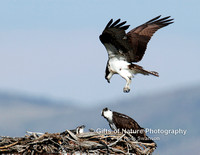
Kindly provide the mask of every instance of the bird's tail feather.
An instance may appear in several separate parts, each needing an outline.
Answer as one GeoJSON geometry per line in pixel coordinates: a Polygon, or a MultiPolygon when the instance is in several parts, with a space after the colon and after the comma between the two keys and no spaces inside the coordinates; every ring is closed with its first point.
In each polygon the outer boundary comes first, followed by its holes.
{"type": "Polygon", "coordinates": [[[159,74],[157,72],[153,71],[148,71],[143,69],[143,67],[135,64],[131,64],[130,66],[129,64],[129,68],[132,70],[137,71],[135,72],[140,73],[144,75],[153,75],[159,77],[159,74]]]}

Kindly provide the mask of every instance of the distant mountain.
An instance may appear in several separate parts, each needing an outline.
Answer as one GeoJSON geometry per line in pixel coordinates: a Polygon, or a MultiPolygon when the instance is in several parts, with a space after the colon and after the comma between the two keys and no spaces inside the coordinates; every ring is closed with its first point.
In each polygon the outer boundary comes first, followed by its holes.
{"type": "Polygon", "coordinates": [[[110,101],[107,103],[102,103],[102,106],[92,107],[79,107],[78,103],[74,103],[70,101],[66,102],[56,101],[50,99],[31,97],[0,92],[0,135],[5,136],[23,136],[26,131],[49,132],[60,132],[66,129],[72,129],[79,125],[85,124],[87,128],[100,129],[109,129],[107,121],[102,117],[100,112],[106,106],[112,110],[120,112],[128,115],[135,119],[142,127],[150,129],[155,133],[148,133],[148,136],[160,140],[156,140],[158,147],[156,151],[157,154],[188,154],[192,152],[193,154],[197,153],[200,142],[200,137],[198,133],[200,129],[200,125],[199,121],[200,115],[199,111],[200,107],[200,85],[182,88],[175,89],[150,95],[135,97],[127,99],[123,98],[114,101],[110,101]],[[176,130],[180,132],[176,134],[171,133],[165,134],[170,131],[175,131],[176,130]],[[184,136],[180,131],[182,130],[188,130],[184,136]],[[163,133],[155,134],[159,131],[163,133]]]}
{"type": "Polygon", "coordinates": [[[198,154],[199,152],[196,147],[200,144],[200,137],[199,133],[200,129],[200,125],[199,121],[200,115],[199,111],[200,107],[200,85],[196,86],[177,89],[164,92],[148,96],[143,96],[126,100],[121,100],[113,104],[110,108],[111,108],[126,114],[134,118],[142,127],[147,128],[158,129],[162,129],[166,131],[173,130],[171,129],[178,130],[187,130],[186,135],[180,134],[182,133],[164,135],[165,134],[149,134],[150,137],[158,137],[161,139],[157,141],[158,146],[156,152],[160,154],[198,154]]]}

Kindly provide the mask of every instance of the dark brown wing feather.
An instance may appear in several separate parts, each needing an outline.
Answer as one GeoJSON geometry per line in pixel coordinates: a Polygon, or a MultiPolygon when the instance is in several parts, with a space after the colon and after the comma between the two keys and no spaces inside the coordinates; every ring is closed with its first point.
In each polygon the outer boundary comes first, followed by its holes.
{"type": "Polygon", "coordinates": [[[131,48],[130,43],[127,41],[126,36],[125,30],[127,30],[130,25],[123,25],[127,22],[125,21],[120,23],[120,19],[116,20],[113,24],[113,19],[111,19],[106,26],[103,32],[102,33],[99,37],[101,42],[105,45],[106,43],[108,44],[112,44],[118,51],[119,52],[114,54],[120,54],[119,51],[120,50],[127,53],[131,48]]]}
{"type": "Polygon", "coordinates": [[[146,135],[143,131],[145,130],[141,127],[140,126],[137,122],[128,116],[117,112],[113,112],[113,123],[115,124],[116,128],[120,130],[120,132],[123,132],[125,129],[128,133],[128,131],[138,131],[138,133],[134,133],[132,134],[137,140],[138,138],[139,137],[145,137],[146,135]],[[141,130],[141,134],[140,132],[141,130]]]}
{"type": "Polygon", "coordinates": [[[128,133],[128,131],[133,132],[131,133],[136,139],[137,140],[143,142],[150,143],[154,143],[154,141],[149,138],[148,139],[148,135],[147,137],[146,134],[144,130],[144,128],[140,127],[140,125],[134,120],[128,116],[120,113],[116,112],[113,111],[113,123],[115,124],[116,128],[120,130],[120,132],[124,131],[125,129],[128,133]]]}
{"type": "Polygon", "coordinates": [[[114,22],[113,23],[113,19],[110,20],[102,33],[99,37],[101,42],[106,46],[106,44],[112,44],[116,49],[116,50],[112,52],[116,55],[121,55],[125,56],[128,62],[137,62],[141,60],[145,52],[147,45],[147,44],[153,35],[157,30],[170,24],[174,22],[170,18],[170,16],[163,18],[160,19],[161,16],[158,16],[139,26],[133,29],[129,32],[126,35],[125,30],[127,30],[128,29],[130,25],[123,25],[127,22],[125,21],[120,23],[120,19],[119,19],[114,22]]]}
{"type": "Polygon", "coordinates": [[[128,116],[117,112],[113,112],[113,122],[118,129],[136,129],[134,130],[140,129],[144,129],[142,128],[141,128],[137,122],[128,116]],[[119,118],[121,119],[118,119],[119,118]]]}
{"type": "Polygon", "coordinates": [[[129,62],[137,62],[141,60],[142,59],[146,49],[148,43],[151,38],[156,31],[161,28],[173,23],[172,19],[170,19],[170,16],[164,18],[158,19],[162,16],[158,16],[139,26],[135,28],[129,32],[128,31],[127,36],[130,42],[132,49],[133,50],[128,52],[129,56],[129,62]]]}

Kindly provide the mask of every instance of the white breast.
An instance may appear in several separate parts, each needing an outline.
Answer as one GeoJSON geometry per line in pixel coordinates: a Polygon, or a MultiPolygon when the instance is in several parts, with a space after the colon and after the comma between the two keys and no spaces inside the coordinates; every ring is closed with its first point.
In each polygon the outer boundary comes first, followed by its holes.
{"type": "Polygon", "coordinates": [[[114,57],[116,58],[111,58],[109,61],[109,66],[112,71],[115,72],[119,73],[121,70],[129,70],[128,65],[129,65],[131,64],[127,62],[123,59],[125,58],[118,58],[114,57]]]}
{"type": "Polygon", "coordinates": [[[84,131],[84,129],[82,127],[79,131],[79,133],[83,133],[84,131]]]}
{"type": "Polygon", "coordinates": [[[112,122],[113,117],[112,119],[113,115],[112,111],[108,110],[106,112],[105,110],[103,114],[105,118],[108,118],[106,119],[110,122],[108,123],[112,122]]]}

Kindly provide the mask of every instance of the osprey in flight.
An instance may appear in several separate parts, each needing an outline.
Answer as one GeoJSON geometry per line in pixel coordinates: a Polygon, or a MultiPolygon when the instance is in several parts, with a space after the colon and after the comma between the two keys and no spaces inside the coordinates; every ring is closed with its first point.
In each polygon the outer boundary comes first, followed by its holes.
{"type": "Polygon", "coordinates": [[[140,125],[134,120],[128,116],[124,114],[119,113],[114,111],[109,110],[108,108],[104,108],[101,113],[102,115],[109,123],[110,128],[115,131],[125,132],[129,132],[137,141],[145,143],[154,143],[156,147],[156,143],[147,136],[146,135],[144,128],[140,127],[140,125]]]}
{"type": "Polygon", "coordinates": [[[110,83],[110,80],[113,75],[114,74],[118,74],[126,80],[126,84],[123,90],[126,93],[130,91],[131,77],[132,79],[133,75],[139,73],[145,75],[150,75],[159,76],[157,72],[144,70],[143,67],[140,66],[132,63],[137,62],[138,62],[142,59],[149,41],[153,35],[157,30],[170,24],[174,22],[170,18],[170,16],[163,18],[159,18],[162,16],[158,16],[139,26],[133,29],[127,33],[124,31],[128,29],[130,25],[123,25],[127,22],[125,21],[120,23],[120,19],[119,19],[114,22],[113,23],[113,18],[109,21],[101,35],[99,36],[100,40],[105,47],[108,53],[108,59],[106,68],[105,75],[106,80],[110,83]]]}

